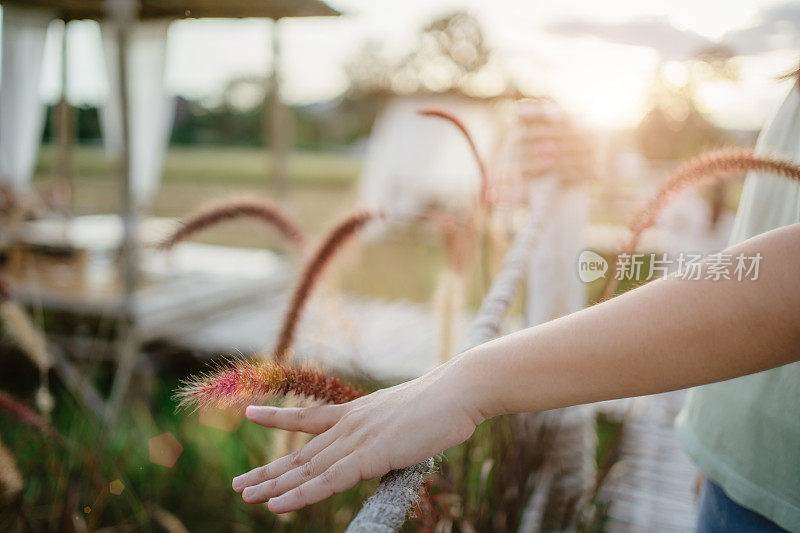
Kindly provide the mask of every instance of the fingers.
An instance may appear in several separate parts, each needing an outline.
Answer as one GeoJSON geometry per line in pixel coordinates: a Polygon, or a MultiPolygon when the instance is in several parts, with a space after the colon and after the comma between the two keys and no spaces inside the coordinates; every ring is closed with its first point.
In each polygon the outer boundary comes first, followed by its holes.
{"type": "Polygon", "coordinates": [[[241,494],[246,503],[263,503],[272,498],[295,488],[325,472],[331,466],[350,453],[353,446],[344,438],[340,438],[306,461],[290,469],[281,475],[277,475],[258,484],[246,487],[241,494]]]}
{"type": "Polygon", "coordinates": [[[297,510],[307,505],[313,504],[352,487],[361,480],[361,460],[358,454],[353,453],[334,464],[317,476],[278,497],[270,499],[268,505],[269,509],[275,513],[284,513],[297,510]]]}
{"type": "Polygon", "coordinates": [[[314,456],[334,442],[338,434],[331,431],[326,432],[314,438],[296,452],[280,458],[266,465],[261,466],[234,478],[232,482],[232,487],[236,492],[241,493],[247,488],[281,476],[288,471],[308,462],[314,456]]]}
{"type": "Polygon", "coordinates": [[[299,431],[318,434],[327,430],[335,424],[345,412],[343,405],[327,405],[305,408],[279,408],[268,406],[249,406],[246,410],[246,418],[262,426],[271,427],[292,431],[299,431]]]}
{"type": "Polygon", "coordinates": [[[296,452],[234,478],[232,485],[235,491],[242,493],[243,500],[250,503],[261,503],[269,501],[272,512],[283,513],[314,503],[353,486],[361,479],[362,465],[356,460],[355,443],[348,429],[351,425],[341,419],[349,411],[345,404],[307,408],[282,408],[251,406],[246,409],[247,418],[260,425],[294,431],[300,431],[320,434],[296,452]]]}

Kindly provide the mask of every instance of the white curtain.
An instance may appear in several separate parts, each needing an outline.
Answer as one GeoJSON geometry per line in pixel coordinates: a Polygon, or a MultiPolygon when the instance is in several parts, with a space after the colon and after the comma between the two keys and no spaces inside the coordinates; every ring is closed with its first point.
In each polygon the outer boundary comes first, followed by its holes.
{"type": "Polygon", "coordinates": [[[394,97],[380,113],[371,132],[360,181],[360,200],[363,205],[381,207],[390,211],[408,214],[416,212],[423,206],[434,202],[446,205],[464,206],[468,204],[479,184],[479,172],[465,139],[455,127],[441,119],[418,116],[417,110],[424,107],[439,107],[455,112],[465,121],[481,151],[487,155],[497,135],[498,125],[493,109],[487,104],[453,96],[439,96],[423,97],[394,97]]]}
{"type": "MultiPolygon", "coordinates": [[[[145,208],[152,200],[160,185],[163,164],[173,121],[174,100],[167,95],[164,84],[168,28],[170,21],[166,20],[141,21],[131,28],[127,62],[130,155],[131,159],[131,191],[138,208],[145,208]]],[[[116,157],[122,146],[122,132],[116,32],[112,24],[105,24],[101,27],[109,82],[109,95],[101,114],[101,119],[106,147],[111,157],[116,157]]]]}
{"type": "MultiPolygon", "coordinates": [[[[558,188],[552,199],[552,205],[548,207],[551,214],[550,223],[545,225],[540,233],[538,246],[534,250],[529,264],[526,293],[525,317],[527,326],[537,325],[581,309],[586,306],[586,290],[577,273],[577,259],[585,245],[584,232],[587,222],[588,200],[585,188],[581,186],[558,188]]],[[[542,193],[546,184],[539,179],[531,184],[532,205],[535,205],[533,198],[542,193]]]]}
{"type": "Polygon", "coordinates": [[[40,98],[39,89],[47,28],[54,15],[46,10],[21,7],[15,4],[6,4],[3,8],[2,31],[2,84],[0,88],[0,182],[10,185],[15,191],[22,192],[28,188],[34,170],[44,124],[44,106],[40,98]]]}

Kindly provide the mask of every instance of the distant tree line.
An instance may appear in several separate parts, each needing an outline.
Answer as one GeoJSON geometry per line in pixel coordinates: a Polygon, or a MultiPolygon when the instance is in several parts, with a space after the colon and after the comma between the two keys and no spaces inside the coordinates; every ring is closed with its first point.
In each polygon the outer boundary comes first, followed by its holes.
{"type": "MultiPolygon", "coordinates": [[[[207,106],[200,102],[177,97],[171,143],[175,145],[198,145],[203,144],[253,146],[264,146],[271,106],[265,106],[262,100],[246,108],[235,106],[226,101],[214,106],[207,106]]],[[[303,106],[290,106],[289,111],[292,118],[290,122],[293,145],[299,148],[312,149],[350,145],[368,136],[379,106],[379,99],[349,97],[303,106]]],[[[75,140],[80,144],[98,144],[103,140],[98,108],[83,106],[73,109],[75,140]]],[[[44,142],[54,142],[56,129],[56,105],[48,108],[43,138],[44,142]]]]}
{"type": "MultiPolygon", "coordinates": [[[[341,97],[328,101],[289,107],[292,145],[299,148],[312,149],[351,145],[368,136],[382,103],[396,94],[462,93],[474,96],[481,91],[481,80],[491,79],[497,82],[492,90],[507,94],[515,93],[514,85],[497,63],[485,40],[481,26],[473,16],[464,12],[455,12],[438,18],[421,28],[417,42],[408,53],[398,58],[385,53],[383,47],[371,41],[364,42],[360,50],[346,66],[349,88],[341,97]]],[[[263,146],[268,144],[271,104],[265,77],[250,76],[233,79],[214,99],[198,101],[177,97],[171,143],[177,145],[213,144],[220,145],[263,146]]],[[[102,132],[97,107],[81,107],[73,111],[77,143],[94,144],[101,142],[102,132]]],[[[52,142],[56,129],[56,108],[50,107],[43,140],[52,142]]]]}
{"type": "Polygon", "coordinates": [[[657,160],[679,160],[689,158],[709,149],[718,148],[733,141],[731,133],[709,120],[699,105],[698,90],[703,83],[724,81],[739,82],[739,71],[733,60],[733,52],[725,47],[715,46],[701,51],[692,59],[682,63],[687,77],[682,84],[672,84],[665,78],[664,65],[660,65],[649,89],[649,109],[634,132],[640,152],[646,157],[657,160]]]}
{"type": "MultiPolygon", "coordinates": [[[[349,81],[349,89],[339,98],[307,105],[289,107],[291,144],[297,148],[314,149],[351,145],[368,136],[383,101],[395,95],[456,93],[477,96],[486,91],[486,80],[492,80],[490,92],[521,96],[518,88],[505,71],[486,41],[479,21],[466,12],[455,12],[436,19],[420,29],[417,41],[407,54],[394,58],[380,42],[366,41],[345,68],[349,81]]],[[[709,120],[698,104],[698,89],[704,83],[711,81],[737,81],[739,76],[731,51],[723,47],[712,47],[698,53],[696,57],[683,63],[688,77],[683,84],[671,84],[664,76],[664,64],[660,65],[649,91],[648,111],[633,133],[640,152],[650,159],[683,159],[731,141],[730,133],[709,120]]],[[[171,143],[177,145],[195,145],[200,144],[258,146],[268,145],[271,104],[265,77],[252,76],[233,79],[214,100],[193,101],[177,97],[171,143]]],[[[74,113],[76,139],[80,143],[99,143],[102,137],[97,108],[80,107],[74,113]]],[[[52,142],[55,130],[55,107],[50,107],[43,138],[52,142]]]]}

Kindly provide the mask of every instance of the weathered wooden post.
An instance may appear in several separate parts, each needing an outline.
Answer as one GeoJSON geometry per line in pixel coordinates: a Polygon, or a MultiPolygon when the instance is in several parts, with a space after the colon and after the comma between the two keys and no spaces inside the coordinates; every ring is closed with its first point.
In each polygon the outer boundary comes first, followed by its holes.
{"type": "MultiPolygon", "coordinates": [[[[577,259],[585,245],[584,231],[587,225],[588,201],[585,184],[596,176],[592,146],[587,136],[564,110],[554,102],[521,101],[518,105],[520,140],[520,172],[535,196],[544,175],[557,180],[561,185],[552,198],[552,221],[542,233],[539,245],[532,255],[528,271],[525,312],[526,326],[531,327],[579,310],[586,306],[586,290],[577,273],[577,259]]],[[[523,533],[571,531],[577,528],[581,510],[595,482],[594,454],[596,446],[595,414],[591,406],[582,405],[538,413],[524,413],[511,416],[511,422],[519,449],[530,450],[534,466],[527,474],[526,484],[532,491],[524,505],[518,531],[523,533]]]]}
{"type": "MultiPolygon", "coordinates": [[[[481,305],[462,347],[461,352],[493,339],[499,334],[504,319],[517,293],[541,228],[548,223],[548,211],[547,206],[551,205],[550,199],[556,188],[556,181],[552,181],[541,189],[541,196],[534,199],[527,221],[518,232],[502,266],[481,305]]],[[[431,471],[435,461],[431,458],[413,466],[391,472],[384,477],[375,493],[367,500],[359,513],[347,528],[348,533],[380,533],[397,531],[405,521],[413,505],[417,502],[425,475],[431,471]]]]}

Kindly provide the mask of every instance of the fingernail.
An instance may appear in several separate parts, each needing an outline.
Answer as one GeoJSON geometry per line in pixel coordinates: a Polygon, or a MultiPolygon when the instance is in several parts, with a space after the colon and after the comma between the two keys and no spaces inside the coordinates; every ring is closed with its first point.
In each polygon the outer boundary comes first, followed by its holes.
{"type": "Polygon", "coordinates": [[[268,508],[274,513],[283,513],[282,506],[286,500],[282,497],[273,498],[268,501],[268,508]]]}
{"type": "Polygon", "coordinates": [[[234,478],[233,478],[232,482],[232,486],[234,490],[238,492],[244,480],[244,475],[241,475],[234,478]]]}
{"type": "Polygon", "coordinates": [[[256,414],[257,410],[257,406],[252,405],[247,407],[245,413],[246,417],[250,418],[256,414]]]}

